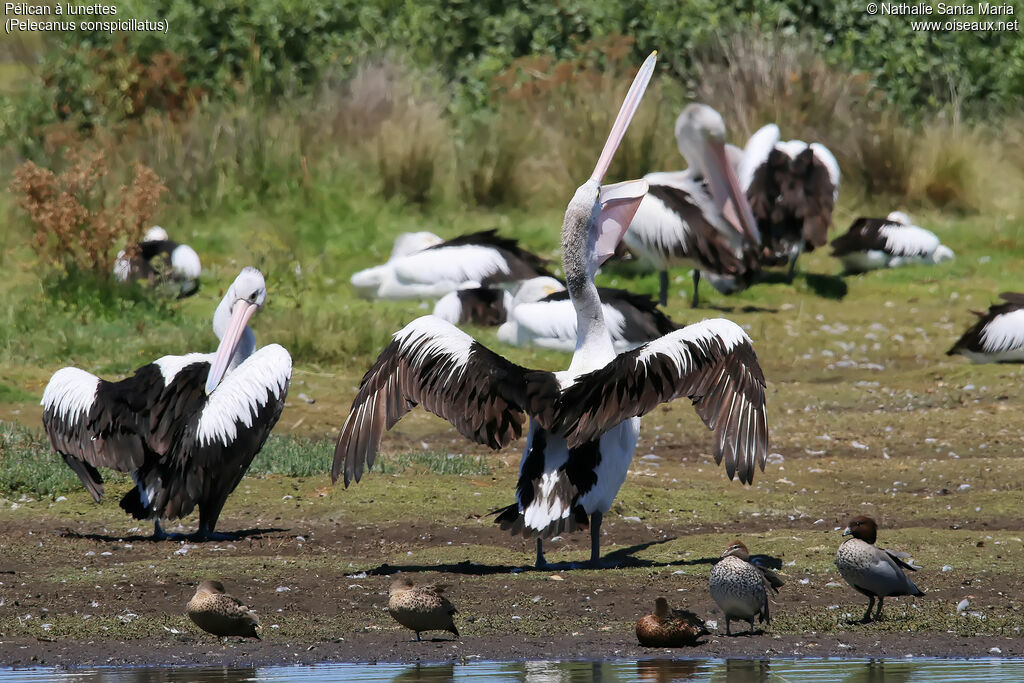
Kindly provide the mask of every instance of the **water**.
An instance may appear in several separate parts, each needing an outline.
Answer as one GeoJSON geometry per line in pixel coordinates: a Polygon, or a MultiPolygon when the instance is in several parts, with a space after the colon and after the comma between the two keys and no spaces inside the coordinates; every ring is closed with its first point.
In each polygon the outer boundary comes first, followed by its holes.
{"type": "Polygon", "coordinates": [[[492,662],[480,661],[456,664],[411,665],[407,664],[327,664],[307,666],[276,666],[253,668],[100,668],[89,670],[67,671],[50,668],[22,669],[0,669],[0,683],[274,683],[301,683],[313,681],[439,683],[443,681],[549,683],[583,683],[589,681],[629,682],[712,681],[743,683],[755,681],[786,683],[942,683],[1024,681],[1024,660],[910,658],[904,659],[799,659],[753,660],[734,659],[569,661],[492,662]]]}

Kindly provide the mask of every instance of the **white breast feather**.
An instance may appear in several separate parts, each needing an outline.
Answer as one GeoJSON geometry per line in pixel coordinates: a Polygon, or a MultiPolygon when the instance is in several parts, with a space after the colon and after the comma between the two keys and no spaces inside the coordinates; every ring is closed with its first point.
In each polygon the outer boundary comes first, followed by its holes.
{"type": "Polygon", "coordinates": [[[750,339],[740,327],[731,321],[719,318],[706,320],[690,325],[650,342],[641,348],[636,360],[637,367],[647,363],[655,356],[667,356],[680,368],[681,373],[685,374],[693,368],[693,360],[688,344],[707,345],[713,338],[720,340],[727,352],[745,342],[750,344],[750,339]]]}
{"type": "Polygon", "coordinates": [[[1020,309],[996,316],[982,329],[981,342],[983,350],[988,353],[994,353],[1024,348],[1024,309],[1020,309]]]}
{"type": "Polygon", "coordinates": [[[291,357],[281,345],[271,344],[256,351],[239,366],[228,374],[212,393],[199,418],[197,429],[197,438],[200,446],[204,446],[216,440],[226,445],[231,443],[237,436],[237,424],[241,423],[246,428],[252,427],[254,417],[260,408],[267,404],[269,392],[276,399],[281,399],[291,375],[291,357]]]}
{"type": "Polygon", "coordinates": [[[89,411],[95,400],[99,382],[99,378],[83,370],[73,367],[67,367],[56,371],[46,387],[40,404],[47,410],[53,410],[64,422],[74,422],[80,415],[89,411]]]}

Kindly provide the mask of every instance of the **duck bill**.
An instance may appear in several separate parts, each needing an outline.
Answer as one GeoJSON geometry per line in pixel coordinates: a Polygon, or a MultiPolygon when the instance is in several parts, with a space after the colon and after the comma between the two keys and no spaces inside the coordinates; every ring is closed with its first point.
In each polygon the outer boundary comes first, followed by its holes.
{"type": "Polygon", "coordinates": [[[846,527],[843,531],[842,536],[847,536],[852,535],[852,532],[849,527],[846,527]]]}
{"type": "Polygon", "coordinates": [[[657,56],[657,50],[649,55],[640,68],[629,89],[604,146],[591,178],[598,183],[601,183],[637,109],[653,73],[657,56]]]}
{"type": "Polygon", "coordinates": [[[755,244],[760,244],[761,239],[757,225],[748,201],[740,186],[735,171],[729,161],[724,143],[708,140],[706,144],[706,170],[715,204],[729,222],[755,244]]]}
{"type": "Polygon", "coordinates": [[[206,384],[205,390],[207,395],[213,392],[223,378],[239,341],[250,319],[259,307],[256,304],[240,300],[235,303],[233,314],[227,331],[222,338],[211,366],[206,384]]]}

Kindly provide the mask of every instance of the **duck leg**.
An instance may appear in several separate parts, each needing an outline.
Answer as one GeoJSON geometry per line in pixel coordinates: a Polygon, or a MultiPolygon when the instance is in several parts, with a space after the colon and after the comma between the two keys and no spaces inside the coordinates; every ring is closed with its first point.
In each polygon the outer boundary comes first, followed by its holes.
{"type": "MultiPolygon", "coordinates": [[[[863,623],[869,623],[871,620],[871,611],[875,601],[874,595],[869,595],[869,604],[865,613],[861,621],[863,623]]],[[[881,602],[879,605],[879,611],[881,606],[881,602]]]]}
{"type": "Polygon", "coordinates": [[[880,620],[881,616],[884,597],[880,596],[878,598],[878,604],[874,619],[876,621],[880,620]]]}

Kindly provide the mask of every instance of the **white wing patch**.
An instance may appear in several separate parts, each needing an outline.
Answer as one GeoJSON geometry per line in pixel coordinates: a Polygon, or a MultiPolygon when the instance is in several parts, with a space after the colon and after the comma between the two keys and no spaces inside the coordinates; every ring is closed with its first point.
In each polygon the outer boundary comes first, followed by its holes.
{"type": "Polygon", "coordinates": [[[171,254],[171,262],[172,268],[176,274],[188,278],[198,278],[201,273],[201,264],[197,253],[190,246],[182,244],[176,247],[171,254]]]}
{"type": "Polygon", "coordinates": [[[246,428],[252,427],[254,418],[260,408],[267,404],[268,393],[276,399],[283,398],[291,373],[291,357],[281,345],[271,344],[258,350],[238,367],[227,374],[218,387],[210,394],[209,399],[200,416],[197,428],[197,438],[200,446],[204,446],[216,440],[226,445],[235,440],[239,423],[246,428]]]}
{"type": "Polygon", "coordinates": [[[934,233],[917,226],[888,223],[879,228],[879,233],[886,239],[886,251],[895,256],[909,256],[928,255],[935,251],[941,243],[934,233]]]}
{"type": "Polygon", "coordinates": [[[757,168],[766,163],[771,152],[780,138],[779,128],[774,124],[767,124],[753,134],[749,139],[743,150],[743,157],[737,172],[738,179],[741,187],[746,190],[752,181],[757,168]]]}
{"type": "Polygon", "coordinates": [[[982,330],[981,343],[983,350],[987,353],[994,353],[1010,351],[1024,348],[1024,308],[995,316],[982,330]]]}
{"type": "Polygon", "coordinates": [[[706,345],[713,339],[717,339],[725,346],[726,353],[744,342],[753,343],[741,327],[726,319],[716,318],[689,325],[653,341],[642,347],[636,359],[637,367],[648,362],[653,357],[658,355],[667,356],[680,368],[682,375],[693,369],[693,358],[688,345],[706,345]]]}
{"type": "Polygon", "coordinates": [[[397,259],[392,262],[395,274],[401,280],[406,282],[431,283],[446,281],[457,283],[469,280],[481,281],[496,273],[509,274],[509,266],[499,252],[493,248],[476,245],[460,245],[427,250],[397,259]]]}
{"type": "Polygon", "coordinates": [[[812,150],[814,155],[827,169],[830,180],[835,188],[834,193],[834,199],[838,198],[838,189],[841,177],[840,168],[838,162],[833,154],[822,144],[816,142],[809,144],[812,150]]]}
{"type": "Polygon", "coordinates": [[[410,354],[410,363],[420,367],[428,357],[442,354],[451,356],[454,360],[448,382],[461,377],[465,371],[474,339],[438,317],[428,315],[416,319],[394,335],[394,339],[399,342],[401,355],[410,354]],[[415,354],[411,352],[415,346],[415,354]]]}
{"type": "Polygon", "coordinates": [[[176,375],[184,368],[195,363],[212,363],[214,354],[191,353],[183,356],[169,355],[157,359],[154,363],[160,370],[163,377],[165,386],[170,385],[176,375]]]}
{"type": "Polygon", "coordinates": [[[88,412],[95,401],[99,382],[99,378],[83,370],[73,367],[67,367],[57,371],[51,378],[44,391],[41,403],[45,410],[52,410],[66,423],[74,422],[82,414],[88,412]]]}

